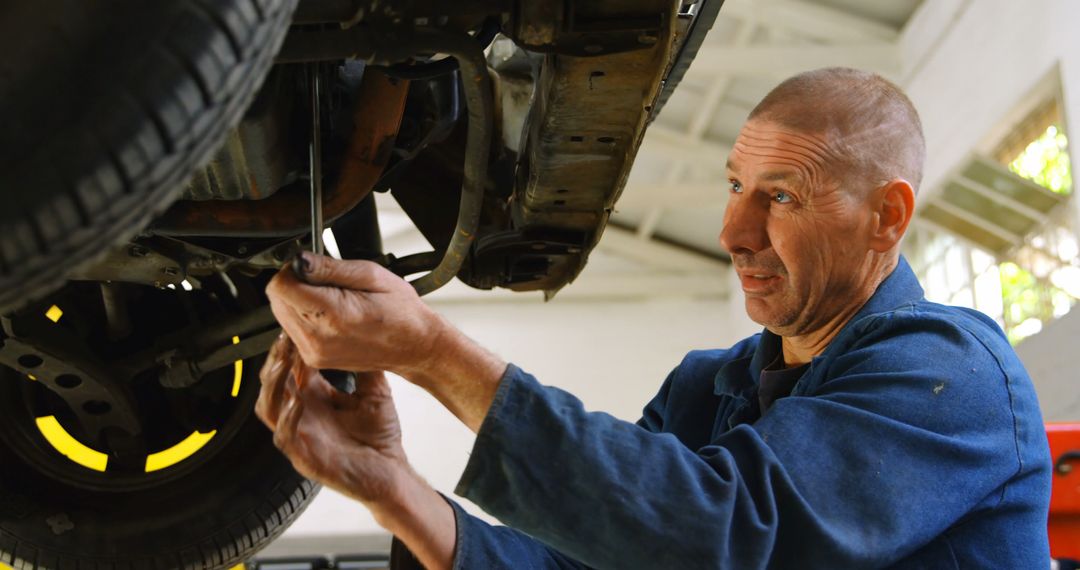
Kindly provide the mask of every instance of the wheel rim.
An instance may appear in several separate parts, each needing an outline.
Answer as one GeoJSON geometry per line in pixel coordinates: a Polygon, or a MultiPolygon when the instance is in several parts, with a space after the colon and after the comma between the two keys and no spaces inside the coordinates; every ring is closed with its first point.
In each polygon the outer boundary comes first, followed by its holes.
{"type": "MultiPolygon", "coordinates": [[[[145,371],[132,381],[140,406],[147,405],[141,412],[145,442],[144,452],[124,454],[87,437],[67,405],[45,386],[7,367],[0,367],[0,436],[20,459],[42,475],[72,486],[93,491],[131,491],[163,485],[197,469],[221,451],[252,414],[259,384],[253,381],[259,358],[252,358],[205,374],[196,387],[175,390],[162,387],[153,371],[145,371]],[[199,410],[204,407],[210,408],[212,429],[192,428],[175,411],[179,409],[199,410]],[[202,397],[207,391],[215,395],[212,401],[202,397]]],[[[79,305],[66,304],[63,311],[57,302],[44,311],[46,317],[59,325],[61,318],[75,319],[80,311],[79,305]]],[[[189,293],[176,291],[176,297],[189,293]]]]}

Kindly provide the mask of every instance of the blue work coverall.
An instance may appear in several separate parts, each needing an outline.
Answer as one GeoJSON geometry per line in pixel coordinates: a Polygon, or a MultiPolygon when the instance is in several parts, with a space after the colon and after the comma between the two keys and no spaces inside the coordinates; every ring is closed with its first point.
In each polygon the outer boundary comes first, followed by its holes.
{"type": "MultiPolygon", "coordinates": [[[[814,358],[788,395],[774,401],[762,415],[758,410],[758,380],[779,339],[767,332],[743,340],[728,350],[691,351],[670,375],[636,424],[584,409],[579,400],[564,391],[544,386],[515,366],[508,366],[456,491],[513,528],[487,525],[453,503],[457,525],[456,568],[733,568],[977,568],[1044,569],[1050,567],[1046,529],[1051,467],[1046,437],[1032,382],[996,324],[978,312],[930,303],[904,259],[820,356],[814,358]]],[[[397,560],[408,558],[397,543],[397,560]]]]}

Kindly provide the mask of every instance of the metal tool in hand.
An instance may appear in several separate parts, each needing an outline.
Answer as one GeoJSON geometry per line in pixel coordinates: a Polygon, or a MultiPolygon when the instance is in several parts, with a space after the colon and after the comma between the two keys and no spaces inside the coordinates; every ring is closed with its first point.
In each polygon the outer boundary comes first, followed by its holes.
{"type": "MultiPolygon", "coordinates": [[[[310,86],[312,121],[312,137],[309,147],[310,175],[312,251],[317,255],[325,255],[323,236],[324,227],[322,205],[321,140],[319,79],[318,70],[312,66],[310,76],[310,86]]],[[[342,392],[351,393],[355,390],[356,375],[347,371],[323,369],[319,371],[329,383],[342,392]]],[[[293,261],[292,270],[299,279],[309,284],[307,271],[299,254],[293,261]]]]}

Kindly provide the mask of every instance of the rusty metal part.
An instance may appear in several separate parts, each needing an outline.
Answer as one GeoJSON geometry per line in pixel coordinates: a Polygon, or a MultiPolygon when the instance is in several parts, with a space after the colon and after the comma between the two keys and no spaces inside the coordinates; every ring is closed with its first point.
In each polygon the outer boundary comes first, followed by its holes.
{"type": "MultiPolygon", "coordinates": [[[[377,70],[368,68],[365,73],[353,112],[354,133],[346,151],[338,181],[327,193],[323,202],[323,217],[328,224],[355,207],[371,190],[387,163],[401,120],[409,82],[390,78],[377,70]]],[[[266,236],[303,234],[310,228],[309,206],[310,196],[306,183],[282,190],[264,200],[250,200],[195,202],[186,201],[178,202],[156,221],[148,231],[159,234],[181,236],[266,236]]]]}
{"type": "Polygon", "coordinates": [[[363,30],[317,31],[291,36],[279,56],[279,61],[291,60],[306,61],[311,58],[359,56],[370,62],[399,62],[416,53],[444,53],[457,60],[469,119],[465,148],[464,178],[455,229],[440,263],[433,271],[410,282],[420,295],[430,293],[448,282],[459,273],[475,239],[481,213],[494,123],[493,87],[483,49],[469,34],[424,29],[418,30],[405,40],[397,42],[387,41],[388,37],[376,36],[363,30]]]}
{"type": "Polygon", "coordinates": [[[386,16],[423,18],[429,21],[452,16],[460,16],[464,14],[488,14],[509,11],[511,2],[507,0],[456,0],[450,3],[443,0],[414,0],[408,3],[402,2],[393,3],[382,0],[302,0],[298,4],[292,20],[296,24],[337,23],[347,27],[372,16],[386,16]],[[400,8],[409,5],[409,14],[396,14],[390,11],[396,7],[400,8]]]}
{"type": "Polygon", "coordinates": [[[81,268],[69,277],[71,281],[95,281],[114,283],[132,283],[155,287],[180,286],[185,279],[190,280],[216,274],[222,274],[235,268],[246,271],[278,268],[300,250],[300,243],[291,236],[282,238],[239,240],[217,240],[219,248],[215,249],[180,239],[164,236],[154,236],[116,247],[106,252],[92,265],[81,268]]]}
{"type": "Polygon", "coordinates": [[[117,246],[102,254],[94,264],[81,267],[68,278],[74,281],[90,281],[136,283],[159,287],[170,285],[178,285],[185,279],[185,271],[180,262],[172,256],[164,254],[156,249],[140,243],[134,243],[117,246]]]}
{"type": "Polygon", "coordinates": [[[633,16],[635,22],[649,14],[657,14],[660,24],[649,48],[586,57],[547,54],[537,85],[525,141],[519,161],[518,178],[511,203],[515,229],[531,234],[546,233],[553,235],[583,233],[587,236],[583,252],[547,256],[549,265],[544,279],[503,285],[516,290],[544,289],[550,295],[576,277],[597,241],[624,186],[672,55],[678,2],[670,0],[639,0],[616,3],[577,4],[579,10],[588,12],[589,21],[619,21],[633,16]]]}
{"type": "Polygon", "coordinates": [[[195,172],[180,196],[180,200],[256,200],[266,198],[294,181],[304,166],[296,135],[297,126],[293,119],[297,98],[293,89],[295,69],[285,66],[278,66],[273,69],[240,123],[227,133],[225,142],[212,160],[203,168],[195,172]]]}
{"type": "Polygon", "coordinates": [[[460,270],[476,236],[482,207],[494,121],[493,89],[483,50],[469,35],[438,32],[427,32],[416,36],[412,47],[420,51],[440,51],[457,59],[469,119],[465,150],[464,177],[456,227],[441,262],[433,271],[410,282],[420,295],[430,293],[450,281],[460,270]]]}
{"type": "Polygon", "coordinates": [[[505,29],[506,34],[523,48],[536,53],[553,53],[576,56],[598,56],[652,48],[659,40],[659,32],[663,25],[665,10],[656,10],[656,3],[634,1],[610,2],[592,1],[544,2],[522,0],[518,2],[512,24],[505,29]]]}

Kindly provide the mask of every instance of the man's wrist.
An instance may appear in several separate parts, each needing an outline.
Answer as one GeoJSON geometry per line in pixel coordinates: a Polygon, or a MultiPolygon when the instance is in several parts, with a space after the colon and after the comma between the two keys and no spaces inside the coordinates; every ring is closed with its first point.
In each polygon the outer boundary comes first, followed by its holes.
{"type": "Polygon", "coordinates": [[[386,495],[374,501],[365,502],[365,506],[369,509],[378,524],[390,532],[397,534],[401,526],[407,523],[409,519],[413,517],[412,512],[416,510],[417,482],[420,478],[411,467],[406,465],[394,479],[394,483],[390,486],[386,495]]]}
{"type": "Polygon", "coordinates": [[[474,432],[478,430],[490,406],[507,367],[507,363],[469,338],[440,316],[436,315],[437,322],[429,349],[422,359],[418,359],[410,366],[394,371],[412,383],[428,391],[474,432]]]}
{"type": "Polygon", "coordinates": [[[429,335],[427,343],[422,343],[425,347],[420,357],[402,367],[402,370],[397,372],[400,376],[421,387],[427,389],[427,384],[435,381],[441,371],[447,368],[444,363],[462,341],[463,334],[441,315],[431,310],[428,328],[429,335]]]}
{"type": "Polygon", "coordinates": [[[456,546],[456,521],[452,506],[411,468],[404,472],[391,493],[382,501],[366,504],[378,524],[402,541],[427,568],[451,568],[456,546]]]}

